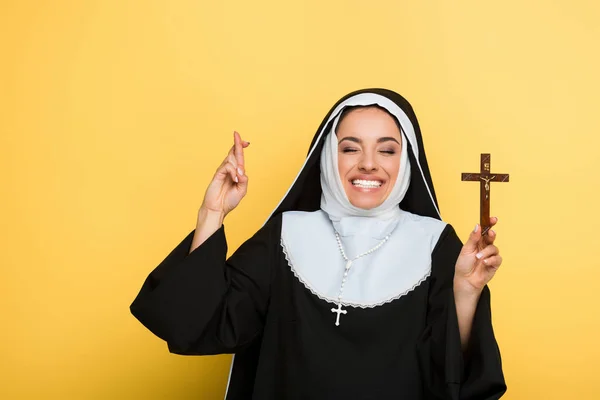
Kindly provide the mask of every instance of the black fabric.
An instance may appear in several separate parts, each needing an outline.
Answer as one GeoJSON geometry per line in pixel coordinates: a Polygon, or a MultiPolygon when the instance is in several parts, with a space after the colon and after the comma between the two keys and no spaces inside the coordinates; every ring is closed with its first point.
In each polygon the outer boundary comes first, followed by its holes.
{"type": "Polygon", "coordinates": [[[189,253],[194,231],[189,234],[148,277],[130,308],[134,316],[157,336],[167,341],[171,352],[181,354],[189,354],[192,348],[200,354],[234,353],[243,349],[262,333],[272,276],[269,264],[274,256],[273,242],[279,243],[279,237],[270,236],[280,233],[281,219],[266,225],[240,247],[233,256],[226,260],[227,248],[223,226],[190,254],[189,253]]]}
{"type": "Polygon", "coordinates": [[[237,352],[227,400],[254,399],[266,400],[277,399],[452,399],[498,399],[505,389],[499,355],[491,327],[488,296],[480,305],[473,329],[471,359],[465,367],[462,355],[452,288],[454,263],[462,244],[449,224],[444,231],[433,253],[431,276],[408,294],[381,306],[366,309],[349,307],[339,326],[334,326],[335,316],[330,310],[334,305],[317,297],[297,279],[290,268],[280,245],[281,215],[274,218],[225,261],[226,241],[222,228],[188,256],[193,234],[188,235],[150,275],[131,307],[131,311],[147,328],[166,341],[170,352],[183,355],[202,355],[237,352]]]}
{"type": "Polygon", "coordinates": [[[418,122],[410,104],[398,94],[384,89],[367,89],[348,94],[336,104],[322,122],[310,146],[317,145],[289,192],[269,219],[268,223],[226,260],[227,247],[223,226],[189,255],[193,232],[188,235],[147,278],[130,308],[134,316],[155,334],[166,341],[170,352],[183,355],[236,353],[227,399],[413,399],[490,400],[499,398],[506,391],[498,347],[492,330],[489,288],[485,288],[477,307],[468,352],[463,357],[452,288],[455,262],[462,245],[451,226],[447,226],[433,251],[431,276],[413,291],[389,303],[373,308],[350,308],[338,328],[334,324],[333,305],[317,297],[294,276],[280,246],[281,218],[284,211],[317,211],[320,205],[320,156],[325,136],[316,143],[317,136],[337,105],[351,96],[366,92],[377,93],[395,102],[412,121],[419,149],[419,167],[412,151],[408,151],[412,174],[410,186],[400,207],[413,214],[440,219],[436,210],[437,202],[426,158],[418,122]]]}

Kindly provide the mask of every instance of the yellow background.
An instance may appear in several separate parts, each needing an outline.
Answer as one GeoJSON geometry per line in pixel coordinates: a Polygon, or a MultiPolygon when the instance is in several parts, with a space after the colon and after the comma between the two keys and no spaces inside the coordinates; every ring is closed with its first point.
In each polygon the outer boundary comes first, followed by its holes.
{"type": "Polygon", "coordinates": [[[511,173],[510,184],[493,184],[492,215],[499,215],[498,240],[505,262],[492,284],[494,322],[509,388],[506,399],[599,399],[600,265],[598,254],[598,139],[600,7],[596,1],[345,1],[122,1],[5,1],[0,1],[0,146],[1,258],[0,399],[219,399],[223,396],[230,356],[185,357],[168,354],[166,345],[130,316],[128,308],[146,276],[193,227],[204,190],[231,143],[234,128],[252,143],[246,154],[251,186],[247,197],[226,222],[231,251],[259,227],[291,183],[320,121],[336,100],[354,89],[378,86],[397,90],[412,102],[420,121],[443,216],[465,239],[478,217],[478,184],[461,182],[459,173],[477,171],[481,152],[492,152],[492,172],[511,173]]]}

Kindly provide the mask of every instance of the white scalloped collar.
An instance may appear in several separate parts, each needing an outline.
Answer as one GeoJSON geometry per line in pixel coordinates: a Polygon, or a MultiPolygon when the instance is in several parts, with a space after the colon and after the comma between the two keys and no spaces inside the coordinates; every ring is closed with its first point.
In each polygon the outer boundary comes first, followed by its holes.
{"type": "MultiPolygon", "coordinates": [[[[347,278],[341,303],[347,306],[367,308],[385,304],[406,294],[423,282],[431,273],[431,254],[446,224],[439,220],[402,211],[398,216],[397,224],[391,233],[389,240],[375,252],[360,258],[353,263],[347,278]]],[[[313,212],[292,211],[283,213],[282,224],[281,244],[289,264],[296,277],[315,295],[328,302],[337,303],[337,297],[345,268],[345,262],[338,248],[332,223],[326,213],[321,210],[313,212]]],[[[347,255],[350,259],[372,248],[379,243],[381,239],[358,234],[340,238],[347,255]]]]}

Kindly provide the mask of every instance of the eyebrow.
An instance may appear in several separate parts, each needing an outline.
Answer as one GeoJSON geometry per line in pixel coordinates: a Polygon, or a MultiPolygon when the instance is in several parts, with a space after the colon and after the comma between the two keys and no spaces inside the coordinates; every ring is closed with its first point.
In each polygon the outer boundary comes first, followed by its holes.
{"type": "MultiPolygon", "coordinates": [[[[349,136],[342,138],[338,143],[338,145],[345,141],[345,140],[357,143],[362,143],[362,140],[358,138],[350,136],[349,136]]],[[[397,144],[401,144],[395,138],[391,137],[381,137],[377,139],[377,143],[383,143],[389,141],[393,141],[397,143],[397,144]]]]}

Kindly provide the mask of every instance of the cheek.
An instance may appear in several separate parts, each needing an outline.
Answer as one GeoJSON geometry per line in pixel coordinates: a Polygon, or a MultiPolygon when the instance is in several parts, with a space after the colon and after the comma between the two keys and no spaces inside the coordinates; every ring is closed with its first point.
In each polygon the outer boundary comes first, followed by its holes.
{"type": "Polygon", "coordinates": [[[387,161],[385,164],[385,168],[391,180],[396,180],[399,174],[400,162],[400,158],[398,157],[394,157],[394,158],[386,160],[387,161]]]}
{"type": "Polygon", "coordinates": [[[347,174],[353,167],[354,164],[350,157],[348,157],[342,153],[338,153],[338,168],[340,176],[340,177],[344,178],[347,174]]]}

